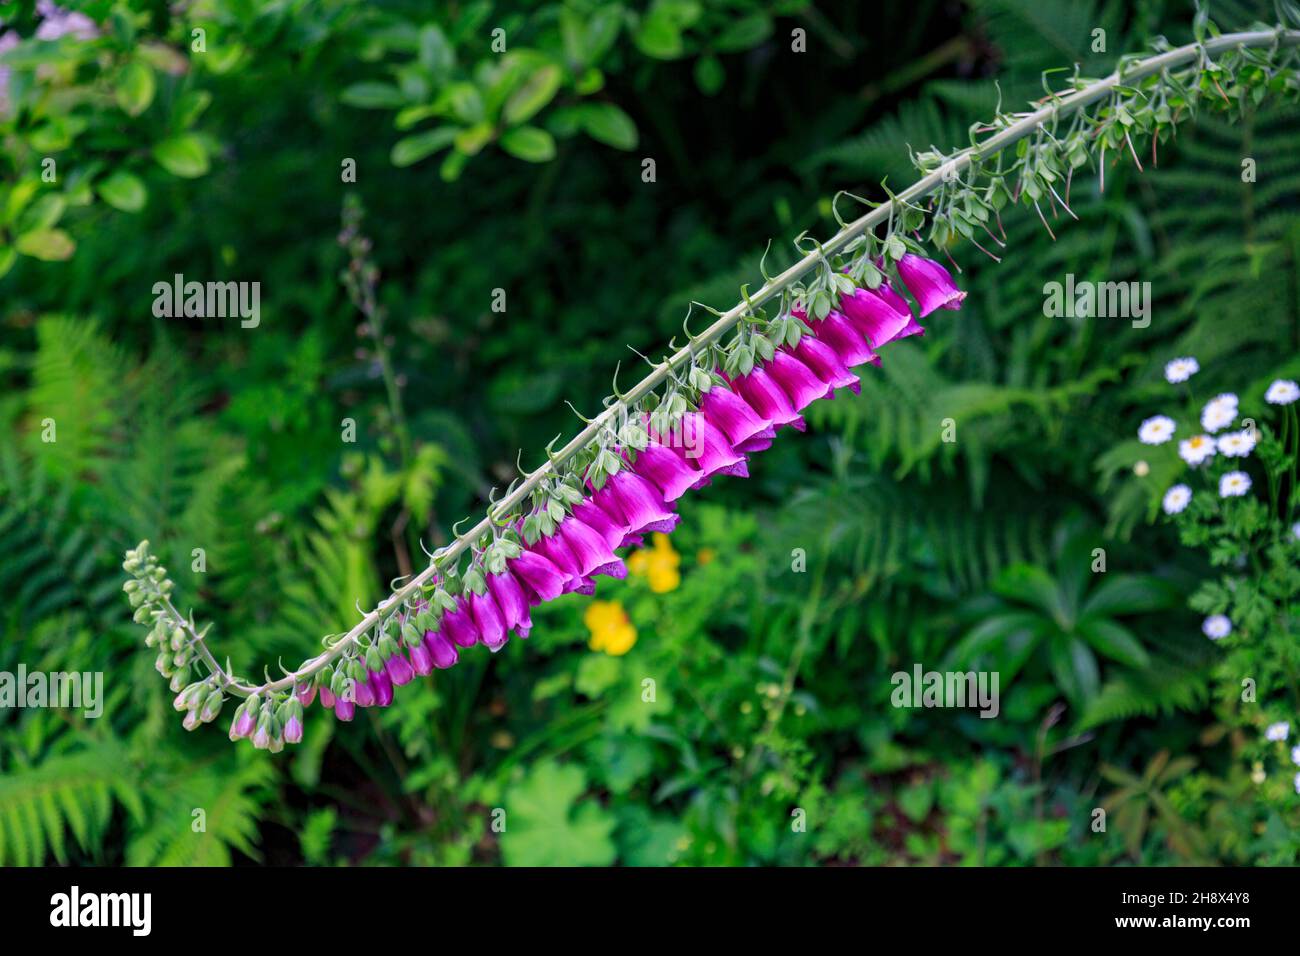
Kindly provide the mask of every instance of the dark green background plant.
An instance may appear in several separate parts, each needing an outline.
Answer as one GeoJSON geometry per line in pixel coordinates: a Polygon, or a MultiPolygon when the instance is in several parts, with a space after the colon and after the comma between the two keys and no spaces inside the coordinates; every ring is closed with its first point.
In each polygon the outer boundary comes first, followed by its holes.
{"type": "MultiPolygon", "coordinates": [[[[998,0],[889,7],[846,3],[471,3],[434,22],[423,3],[209,2],[172,15],[151,4],[106,0],[81,7],[106,29],[93,57],[74,42],[27,52],[14,73],[56,63],[62,90],[1,119],[0,198],[28,195],[0,233],[15,254],[0,285],[0,418],[1,668],[104,670],[108,704],[99,721],[59,710],[0,712],[0,861],[607,864],[1295,862],[1298,798],[1248,779],[1258,744],[1213,682],[1220,651],[1202,636],[1187,597],[1218,574],[1154,517],[1159,475],[1135,478],[1137,424],[1165,394],[1164,360],[1194,353],[1210,386],[1246,392],[1300,369],[1296,108],[1266,103],[1236,126],[1204,117],[1140,175],[1126,162],[1073,184],[1078,223],[1011,214],[1001,266],[960,248],[966,308],[933,318],[928,336],[896,345],[862,391],[812,411],[808,436],[785,438],[755,462],[749,482],[720,482],[682,509],[680,587],[657,594],[641,579],[602,584],[598,599],[622,601],[639,633],[623,658],[589,651],[581,598],[539,612],[531,639],[478,655],[348,727],[313,714],[305,745],[275,758],[230,744],[216,728],[185,736],[120,598],[120,551],[147,536],[231,659],[298,662],[322,634],[345,629],[458,520],[513,475],[517,448],[532,456],[606,392],[612,367],[677,335],[687,300],[729,306],[772,235],[827,232],[834,191],[911,181],[906,149],[953,148],[995,107],[1041,96],[1040,71],[1074,64],[1097,76],[1160,33],[1185,43],[1192,15],[1182,4],[998,0]],[[890,707],[890,672],[974,657],[986,637],[1004,675],[1002,717],[890,707]],[[262,323],[153,318],[151,287],[174,275],[262,282],[262,323]],[[1045,317],[1042,286],[1072,271],[1079,278],[1151,281],[1153,324],[1045,317]],[[494,27],[506,29],[512,78],[482,76],[494,27]],[[365,204],[356,235],[338,240],[347,197],[365,204]],[[353,259],[377,268],[371,284],[339,281],[353,259]],[[39,180],[47,152],[64,172],[54,185],[39,180]],[[1093,808],[1111,808],[1107,833],[1091,831],[1093,808]],[[338,440],[343,417],[358,420],[356,445],[338,440]],[[808,54],[790,52],[791,29],[807,30],[808,54]],[[643,156],[657,158],[657,182],[641,182],[643,156]],[[1258,182],[1240,181],[1245,156],[1258,160],[1258,182]],[[194,547],[206,549],[207,573],[190,573],[194,547]],[[1106,574],[1091,572],[1092,548],[1106,549],[1106,574]],[[58,442],[41,442],[42,419],[58,422],[58,442]],[[207,52],[191,50],[193,26],[205,27],[207,52]],[[207,833],[191,831],[194,807],[206,809],[207,833]],[[957,422],[957,442],[939,440],[944,418],[957,422]]],[[[1212,13],[1224,29],[1274,17],[1264,4],[1217,3],[1212,13]]],[[[10,25],[29,36],[32,13],[21,4],[10,25]]]]}

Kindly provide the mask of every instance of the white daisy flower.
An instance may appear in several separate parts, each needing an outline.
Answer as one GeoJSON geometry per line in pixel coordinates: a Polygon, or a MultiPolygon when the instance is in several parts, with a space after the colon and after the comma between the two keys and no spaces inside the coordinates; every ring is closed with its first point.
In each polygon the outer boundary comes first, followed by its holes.
{"type": "Polygon", "coordinates": [[[1285,741],[1289,733],[1289,722],[1281,721],[1269,725],[1266,729],[1266,737],[1269,741],[1278,742],[1285,741]]]}
{"type": "Polygon", "coordinates": [[[1298,540],[1300,540],[1300,522],[1296,522],[1292,527],[1292,533],[1294,537],[1298,540]]]}
{"type": "Polygon", "coordinates": [[[1291,751],[1291,758],[1293,763],[1300,766],[1300,745],[1294,746],[1291,751]]]}
{"type": "Polygon", "coordinates": [[[1252,484],[1250,477],[1245,472],[1235,471],[1223,475],[1220,480],[1219,487],[1221,497],[1237,497],[1245,495],[1250,489],[1252,484]]]}
{"type": "Polygon", "coordinates": [[[1294,380],[1280,380],[1273,381],[1266,393],[1265,399],[1268,403],[1278,405],[1289,405],[1300,399],[1300,388],[1294,380]]]}
{"type": "Polygon", "coordinates": [[[1232,631],[1232,625],[1227,616],[1222,614],[1216,614],[1208,617],[1204,620],[1202,627],[1203,633],[1212,640],[1219,640],[1229,635],[1232,631]]]}
{"type": "Polygon", "coordinates": [[[1175,422],[1167,416],[1158,415],[1144,421],[1138,430],[1138,437],[1143,444],[1154,445],[1163,444],[1171,438],[1176,428],[1175,422]]]}
{"type": "Polygon", "coordinates": [[[1179,484],[1169,488],[1163,497],[1162,506],[1165,513],[1171,515],[1181,513],[1187,506],[1191,499],[1192,493],[1190,488],[1184,484],[1179,484]]]}
{"type": "Polygon", "coordinates": [[[1234,394],[1226,393],[1218,396],[1207,403],[1203,410],[1201,417],[1202,426],[1210,433],[1214,433],[1232,424],[1236,420],[1238,412],[1238,399],[1234,394]]]}
{"type": "Polygon", "coordinates": [[[1300,794],[1300,773],[1297,773],[1294,781],[1295,787],[1297,794],[1300,794]]]}
{"type": "Polygon", "coordinates": [[[1256,445],[1256,437],[1252,430],[1248,430],[1226,433],[1217,439],[1217,447],[1219,452],[1227,457],[1246,458],[1256,445]]]}
{"type": "Polygon", "coordinates": [[[1179,443],[1179,456],[1190,465],[1195,466],[1199,465],[1215,455],[1215,439],[1205,435],[1197,435],[1189,439],[1183,440],[1179,443]]]}
{"type": "Polygon", "coordinates": [[[1166,379],[1171,384],[1183,383],[1199,371],[1199,365],[1196,359],[1192,357],[1184,357],[1175,359],[1167,363],[1164,370],[1166,379]]]}

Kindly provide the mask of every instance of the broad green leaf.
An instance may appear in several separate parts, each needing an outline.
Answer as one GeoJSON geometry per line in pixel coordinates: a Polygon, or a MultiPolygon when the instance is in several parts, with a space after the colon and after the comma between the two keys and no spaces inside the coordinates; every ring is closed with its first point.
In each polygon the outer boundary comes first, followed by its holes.
{"type": "Polygon", "coordinates": [[[561,70],[557,65],[549,64],[535,70],[525,83],[511,95],[504,106],[503,117],[508,125],[517,125],[527,122],[551,101],[560,87],[563,75],[561,70]]]}
{"type": "Polygon", "coordinates": [[[620,4],[608,4],[588,13],[581,13],[571,7],[565,7],[561,14],[561,31],[566,57],[570,63],[580,66],[594,65],[602,59],[616,40],[622,24],[622,10],[620,4]]]}
{"type": "Polygon", "coordinates": [[[614,820],[595,799],[579,800],[587,786],[583,771],[575,765],[561,765],[550,758],[535,764],[523,781],[510,788],[505,799],[506,827],[500,838],[503,859],[510,866],[604,866],[614,862],[615,852],[613,841],[614,820]]]}
{"type": "Polygon", "coordinates": [[[492,139],[493,131],[491,124],[485,122],[458,131],[454,138],[456,149],[467,156],[476,155],[492,139]]]}
{"type": "Polygon", "coordinates": [[[1152,576],[1138,575],[1107,576],[1084,602],[1081,616],[1111,616],[1143,613],[1174,607],[1178,602],[1177,590],[1168,583],[1152,576]]]}
{"type": "Polygon", "coordinates": [[[363,81],[347,87],[340,96],[342,102],[351,106],[370,109],[393,109],[404,105],[406,101],[400,89],[390,84],[372,81],[363,81]]]}
{"type": "Polygon", "coordinates": [[[1035,607],[1049,614],[1055,614],[1059,609],[1059,595],[1056,583],[1048,573],[1040,567],[1024,563],[1018,563],[1009,566],[997,575],[991,585],[992,590],[1002,597],[1035,607]]]}
{"type": "Polygon", "coordinates": [[[395,166],[404,167],[414,164],[449,145],[456,139],[457,129],[448,125],[402,138],[395,143],[391,153],[391,161],[395,166]]]}
{"type": "Polygon", "coordinates": [[[704,56],[697,60],[694,69],[694,77],[698,88],[706,95],[711,96],[720,91],[725,81],[725,71],[718,59],[712,56],[704,56]]]}
{"type": "Polygon", "coordinates": [[[657,5],[642,20],[635,38],[636,46],[648,56],[659,59],[675,59],[684,53],[684,45],[679,27],[674,16],[662,5],[657,5]]]}
{"type": "Polygon", "coordinates": [[[730,52],[750,49],[763,41],[771,34],[773,25],[769,16],[762,12],[756,12],[732,20],[714,40],[714,48],[720,52],[730,52]]]}
{"type": "Polygon", "coordinates": [[[617,149],[628,150],[635,148],[638,142],[638,133],[635,124],[622,109],[611,103],[584,103],[583,122],[586,132],[593,138],[617,149]]]}
{"type": "Polygon", "coordinates": [[[1099,673],[1095,655],[1083,641],[1072,637],[1057,636],[1047,641],[1049,665],[1058,686],[1072,702],[1085,701],[1096,695],[1099,685],[1099,673]]]}
{"type": "Polygon", "coordinates": [[[1150,662],[1149,656],[1133,634],[1122,626],[1110,620],[1101,618],[1082,621],[1078,627],[1078,633],[1096,650],[1107,657],[1134,668],[1145,668],[1150,662]]]}
{"type": "Polygon", "coordinates": [[[19,253],[45,261],[62,261],[70,258],[75,250],[75,243],[67,233],[58,229],[44,229],[20,235],[16,242],[16,248],[19,253]]]}
{"type": "Polygon", "coordinates": [[[153,151],[154,158],[165,169],[174,175],[186,178],[195,178],[206,174],[210,168],[207,152],[202,142],[197,136],[190,134],[183,134],[160,142],[155,145],[153,151]]]}
{"type": "Polygon", "coordinates": [[[45,193],[28,206],[19,220],[18,232],[34,232],[48,230],[55,226],[62,217],[66,209],[66,200],[60,193],[45,193]]]}
{"type": "Polygon", "coordinates": [[[139,212],[144,206],[147,199],[147,190],[140,178],[124,170],[117,170],[96,183],[96,190],[104,201],[115,208],[127,212],[139,212]]]}
{"type": "Polygon", "coordinates": [[[139,60],[133,60],[124,67],[118,76],[115,89],[115,99],[122,110],[131,116],[138,116],[144,112],[152,102],[155,94],[156,86],[154,74],[148,65],[139,60]]]}
{"type": "Polygon", "coordinates": [[[539,163],[548,161],[554,157],[556,151],[555,142],[551,134],[537,127],[524,126],[512,129],[503,134],[500,141],[502,148],[512,155],[529,162],[539,163]]]}

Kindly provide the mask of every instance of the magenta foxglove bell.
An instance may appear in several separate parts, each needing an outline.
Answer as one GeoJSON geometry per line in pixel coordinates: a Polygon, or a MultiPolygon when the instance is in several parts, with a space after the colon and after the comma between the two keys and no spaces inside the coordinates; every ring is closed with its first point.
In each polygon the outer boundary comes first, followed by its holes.
{"type": "Polygon", "coordinates": [[[541,555],[525,549],[521,554],[507,562],[508,566],[525,587],[530,597],[530,605],[552,600],[564,592],[564,585],[568,577],[548,559],[541,555]]]}
{"type": "Polygon", "coordinates": [[[749,374],[737,377],[731,384],[738,394],[743,398],[753,411],[770,425],[777,428],[790,424],[802,432],[807,426],[794,408],[782,387],[764,370],[756,366],[749,374]]]}
{"type": "Polygon", "coordinates": [[[793,355],[805,365],[824,383],[833,389],[850,388],[855,394],[860,393],[861,388],[858,376],[849,371],[833,348],[811,336],[805,335],[800,337],[799,343],[793,350],[793,355]]]}
{"type": "Polygon", "coordinates": [[[938,309],[959,310],[967,294],[958,288],[948,270],[938,262],[909,253],[904,255],[898,263],[899,276],[908,290],[918,302],[921,318],[926,316],[938,309]]]}
{"type": "Polygon", "coordinates": [[[700,399],[700,412],[710,424],[719,429],[737,452],[743,453],[762,450],[770,446],[774,432],[766,421],[758,416],[742,398],[725,385],[715,385],[700,399]]]}
{"type": "Polygon", "coordinates": [[[841,296],[841,310],[857,329],[869,339],[872,346],[877,349],[899,337],[912,319],[912,311],[907,302],[885,283],[876,289],[856,288],[852,295],[841,296]]]}

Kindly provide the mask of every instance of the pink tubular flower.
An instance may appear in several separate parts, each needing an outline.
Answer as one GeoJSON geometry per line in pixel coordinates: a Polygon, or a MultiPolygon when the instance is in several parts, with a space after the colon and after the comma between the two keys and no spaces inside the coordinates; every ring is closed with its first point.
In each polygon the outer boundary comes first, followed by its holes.
{"type": "MultiPolygon", "coordinates": [[[[880,367],[881,360],[868,343],[864,336],[850,320],[840,312],[832,311],[823,319],[809,322],[815,337],[835,350],[842,363],[849,369],[868,362],[880,367]]],[[[795,312],[797,316],[803,318],[802,313],[795,312]]]]}
{"type": "Polygon", "coordinates": [[[356,705],[363,708],[367,708],[375,705],[376,701],[376,694],[375,689],[369,678],[365,680],[358,680],[354,682],[354,701],[356,705]]]}
{"type": "Polygon", "coordinates": [[[852,295],[841,296],[841,306],[843,313],[854,326],[869,339],[872,346],[877,348],[901,336],[912,316],[912,311],[907,302],[886,283],[882,283],[877,289],[857,288],[852,295]]]}
{"type": "Polygon", "coordinates": [[[810,369],[796,358],[782,350],[778,350],[764,368],[786,393],[795,411],[800,411],[816,400],[830,396],[833,390],[810,369]]]}
{"type": "Polygon", "coordinates": [[[284,725],[283,737],[285,742],[291,744],[296,744],[300,743],[303,737],[303,725],[301,720],[297,714],[291,714],[284,725]]]}
{"type": "Polygon", "coordinates": [[[564,585],[568,577],[548,559],[541,555],[525,549],[520,555],[507,562],[509,568],[523,584],[532,604],[550,601],[564,593],[564,585]]]}
{"type": "Polygon", "coordinates": [[[295,695],[301,704],[305,707],[310,706],[315,700],[317,693],[317,686],[310,680],[297,686],[294,691],[295,695]]]}
{"type": "Polygon", "coordinates": [[[699,477],[695,470],[687,465],[677,453],[652,438],[646,448],[636,453],[636,461],[632,467],[634,472],[650,481],[660,492],[666,502],[673,502],[694,486],[699,477]]]}
{"type": "Polygon", "coordinates": [[[778,428],[788,424],[801,431],[807,427],[802,418],[791,404],[789,398],[779,383],[761,368],[755,367],[749,374],[736,378],[731,384],[756,414],[767,421],[772,426],[778,428]]]}
{"type": "Polygon", "coordinates": [[[422,641],[421,646],[411,648],[409,652],[410,658],[410,665],[414,674],[418,676],[426,676],[431,673],[434,668],[433,658],[427,641],[422,641]]]}
{"type": "Polygon", "coordinates": [[[580,562],[566,541],[558,532],[558,526],[554,533],[549,536],[543,535],[531,545],[525,545],[525,550],[530,550],[546,558],[565,575],[564,593],[570,593],[583,587],[581,580],[583,576],[580,562]]]}
{"type": "Polygon", "coordinates": [[[479,635],[467,605],[463,597],[457,597],[456,601],[457,609],[445,613],[442,619],[443,630],[453,643],[461,647],[471,647],[479,642],[479,635]]]}
{"type": "Polygon", "coordinates": [[[937,309],[958,310],[967,293],[958,288],[948,270],[938,262],[909,253],[904,255],[898,263],[899,275],[907,289],[917,301],[920,308],[920,316],[924,317],[937,309]]]}
{"type": "Polygon", "coordinates": [[[332,709],[336,706],[337,698],[328,686],[322,686],[320,690],[320,700],[323,707],[327,709],[332,709]]]}
{"type": "Polygon", "coordinates": [[[585,579],[599,574],[621,579],[627,576],[627,570],[621,558],[616,555],[605,541],[603,536],[571,514],[558,525],[558,534],[578,561],[580,575],[585,579]]]}
{"type": "Polygon", "coordinates": [[[670,434],[669,444],[675,454],[693,469],[697,469],[695,487],[700,487],[706,482],[699,479],[707,479],[716,474],[749,477],[745,457],[734,449],[720,430],[711,424],[705,416],[697,412],[687,412],[681,416],[680,421],[670,434]]]}
{"type": "Polygon", "coordinates": [[[709,423],[723,433],[729,443],[739,452],[759,451],[769,447],[774,433],[768,422],[758,416],[742,398],[725,385],[714,385],[700,400],[700,412],[709,423]]]}
{"type": "Polygon", "coordinates": [[[355,712],[355,704],[351,701],[339,699],[334,708],[334,713],[337,719],[342,721],[349,722],[353,719],[355,712]]]}
{"type": "Polygon", "coordinates": [[[413,680],[415,673],[410,663],[402,653],[396,653],[385,662],[385,673],[394,686],[403,686],[413,680]]]}
{"type": "Polygon", "coordinates": [[[628,527],[627,537],[657,531],[665,533],[671,532],[680,519],[678,515],[670,509],[655,487],[644,478],[625,470],[621,470],[616,474],[609,477],[603,487],[593,495],[593,500],[604,509],[620,516],[628,527]]]}
{"type": "Polygon", "coordinates": [[[380,707],[387,707],[391,705],[394,695],[393,684],[386,671],[368,671],[370,685],[374,687],[375,702],[380,707]]]}
{"type": "Polygon", "coordinates": [[[527,598],[523,587],[509,570],[497,574],[488,574],[486,578],[489,592],[501,614],[504,627],[508,630],[516,630],[523,639],[527,637],[532,625],[527,598]]]}
{"type": "Polygon", "coordinates": [[[573,508],[573,515],[600,534],[611,549],[620,547],[628,531],[626,523],[620,518],[616,518],[590,499],[585,499],[573,508]]]}
{"type": "Polygon", "coordinates": [[[242,707],[236,713],[232,721],[229,737],[232,741],[248,737],[256,730],[256,721],[252,713],[242,707]]]}
{"type": "Polygon", "coordinates": [[[428,648],[434,667],[441,670],[450,668],[458,662],[458,652],[455,645],[442,634],[434,631],[426,631],[422,647],[428,648]]]}
{"type": "Polygon", "coordinates": [[[507,630],[499,610],[489,593],[479,594],[471,591],[469,595],[469,604],[471,615],[484,645],[494,652],[504,646],[508,638],[507,630]]]}
{"type": "Polygon", "coordinates": [[[848,370],[833,348],[811,336],[805,335],[800,337],[798,345],[792,350],[792,354],[815,374],[824,383],[832,389],[848,387],[856,394],[861,390],[859,378],[848,370]]]}

